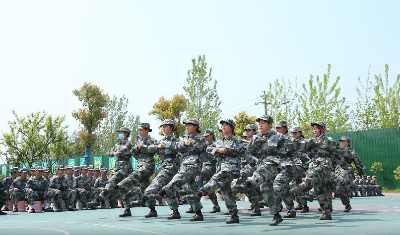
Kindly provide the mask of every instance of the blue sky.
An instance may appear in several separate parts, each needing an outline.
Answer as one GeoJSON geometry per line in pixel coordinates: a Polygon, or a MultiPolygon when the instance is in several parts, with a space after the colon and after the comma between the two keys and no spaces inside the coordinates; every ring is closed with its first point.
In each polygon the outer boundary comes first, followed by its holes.
{"type": "Polygon", "coordinates": [[[230,117],[242,110],[254,115],[262,113],[263,107],[254,105],[261,91],[266,89],[268,82],[280,77],[293,79],[297,76],[300,83],[306,81],[310,74],[324,74],[328,63],[332,64],[332,77],[341,76],[342,94],[350,105],[356,102],[355,88],[358,75],[364,77],[370,64],[372,74],[383,73],[385,63],[389,63],[392,83],[400,70],[400,33],[399,29],[400,15],[400,1],[195,1],[0,1],[0,69],[1,97],[0,133],[9,131],[7,121],[14,119],[10,110],[15,109],[20,115],[41,110],[54,115],[65,115],[71,133],[79,124],[69,115],[81,105],[71,91],[87,82],[98,85],[111,95],[126,95],[130,99],[129,112],[140,116],[154,126],[159,124],[154,117],[147,116],[153,105],[162,94],[167,98],[184,93],[182,88],[186,83],[187,70],[191,68],[191,59],[204,54],[209,65],[213,70],[213,78],[218,80],[218,92],[222,101],[223,117],[230,117]]]}

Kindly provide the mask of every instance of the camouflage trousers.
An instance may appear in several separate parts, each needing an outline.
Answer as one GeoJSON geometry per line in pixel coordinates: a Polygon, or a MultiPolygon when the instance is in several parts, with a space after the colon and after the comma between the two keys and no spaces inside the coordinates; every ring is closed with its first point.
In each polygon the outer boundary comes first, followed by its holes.
{"type": "Polygon", "coordinates": [[[231,171],[220,171],[213,175],[209,182],[205,185],[204,186],[202,190],[207,194],[211,192],[215,192],[215,190],[219,188],[225,202],[225,204],[228,209],[230,215],[234,215],[238,212],[237,208],[236,199],[236,194],[232,191],[231,184],[234,179],[238,177],[239,177],[239,170],[233,170],[231,171]]]}
{"type": "Polygon", "coordinates": [[[12,191],[10,193],[10,197],[14,205],[14,207],[17,207],[18,201],[25,201],[26,196],[25,192],[17,191],[18,192],[12,191]]]}
{"type": "Polygon", "coordinates": [[[162,188],[162,189],[166,191],[166,199],[169,206],[171,210],[178,210],[178,204],[176,200],[176,195],[180,189],[184,188],[187,195],[187,200],[194,210],[197,211],[202,209],[202,205],[200,202],[200,198],[196,195],[197,189],[196,176],[201,175],[201,165],[197,164],[187,164],[183,163],[179,171],[172,179],[169,183],[162,188]]]}
{"type": "Polygon", "coordinates": [[[6,192],[1,192],[0,190],[0,209],[5,205],[7,205],[8,195],[6,192]]]}
{"type": "MultiPolygon", "coordinates": [[[[293,181],[295,168],[292,166],[282,166],[281,170],[275,178],[273,185],[274,192],[273,194],[276,201],[276,203],[280,204],[280,200],[282,200],[285,204],[288,211],[295,211],[294,206],[294,198],[292,194],[290,192],[290,182],[293,181]]],[[[274,211],[274,206],[271,212],[271,206],[270,208],[271,214],[275,214],[279,212],[280,208],[276,211],[274,211]]]]}
{"type": "Polygon", "coordinates": [[[120,196],[125,208],[130,208],[131,204],[132,196],[138,199],[142,198],[141,197],[141,193],[150,185],[150,178],[154,172],[155,167],[154,163],[141,162],[139,161],[136,170],[131,173],[124,179],[118,183],[120,196]]]}
{"type": "Polygon", "coordinates": [[[77,188],[76,191],[76,199],[80,201],[84,207],[86,207],[88,202],[92,201],[91,200],[91,191],[87,190],[84,188],[77,188]]]}
{"type": "MultiPolygon", "coordinates": [[[[252,176],[253,173],[256,169],[255,165],[254,167],[253,167],[248,164],[246,165],[241,167],[240,174],[238,178],[233,180],[231,184],[231,187],[234,193],[245,193],[249,199],[250,203],[256,201],[258,202],[263,200],[263,198],[259,189],[259,187],[255,188],[255,192],[246,187],[246,181],[248,177],[252,176]]],[[[252,204],[253,207],[257,209],[256,206],[252,204]]]]}
{"type": "Polygon", "coordinates": [[[316,194],[318,202],[319,202],[321,209],[326,210],[330,210],[332,203],[332,190],[329,185],[331,178],[332,167],[328,163],[322,162],[311,162],[307,171],[306,176],[303,180],[305,182],[314,189],[314,193],[316,194]]]}
{"type": "Polygon", "coordinates": [[[276,177],[279,173],[278,165],[272,162],[264,161],[259,165],[252,175],[252,176],[247,178],[247,182],[251,183],[251,187],[249,190],[249,200],[254,207],[259,210],[260,206],[259,207],[259,202],[257,198],[256,194],[256,188],[261,187],[261,193],[266,203],[268,204],[271,214],[274,214],[281,209],[278,206],[280,202],[280,198],[275,198],[274,193],[274,182],[276,177]]]}
{"type": "Polygon", "coordinates": [[[42,201],[47,200],[46,196],[46,192],[44,191],[28,191],[26,195],[27,200],[30,206],[33,206],[35,201],[42,201]]]}
{"type": "MultiPolygon", "coordinates": [[[[295,165],[294,170],[294,176],[292,180],[289,185],[290,188],[296,187],[298,185],[302,182],[302,180],[306,175],[305,176],[306,171],[303,167],[299,165],[295,165]]],[[[306,196],[307,191],[303,190],[304,191],[300,191],[293,194],[295,195],[292,195],[295,199],[298,204],[307,205],[307,200],[303,198],[306,196]]]]}
{"type": "MultiPolygon", "coordinates": [[[[216,172],[216,165],[208,164],[203,164],[203,166],[201,172],[201,182],[209,182],[213,176],[216,172]]],[[[211,191],[207,194],[210,200],[213,204],[214,209],[215,208],[219,208],[219,206],[216,194],[214,189],[214,191],[211,191]]]]}
{"type": "Polygon", "coordinates": [[[74,203],[76,199],[76,192],[77,191],[68,189],[69,190],[56,190],[58,189],[54,190],[55,194],[54,198],[54,202],[60,209],[62,205],[62,200],[65,200],[66,204],[67,207],[68,205],[68,208],[72,208],[74,207],[74,203]]]}
{"type": "Polygon", "coordinates": [[[163,187],[169,183],[177,172],[178,172],[178,166],[175,164],[164,163],[160,171],[157,175],[152,181],[150,185],[144,190],[143,195],[147,197],[146,204],[149,208],[154,208],[156,205],[156,200],[160,200],[160,195],[159,197],[158,193],[161,189],[163,187]]]}
{"type": "Polygon", "coordinates": [[[104,198],[110,199],[114,194],[115,196],[115,189],[118,183],[119,183],[124,179],[133,171],[131,163],[128,161],[117,161],[115,167],[115,173],[109,180],[107,184],[100,194],[101,197],[104,198]]]}
{"type": "Polygon", "coordinates": [[[343,205],[347,206],[350,202],[348,187],[351,182],[352,182],[354,173],[353,172],[349,172],[348,170],[337,167],[335,170],[335,175],[334,182],[336,186],[336,192],[339,196],[343,205]]]}

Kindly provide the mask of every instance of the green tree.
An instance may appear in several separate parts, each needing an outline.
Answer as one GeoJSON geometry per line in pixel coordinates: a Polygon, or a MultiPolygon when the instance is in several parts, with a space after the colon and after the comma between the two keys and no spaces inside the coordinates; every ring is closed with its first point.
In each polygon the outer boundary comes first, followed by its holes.
{"type": "Polygon", "coordinates": [[[377,174],[385,169],[383,169],[383,164],[380,162],[374,162],[371,167],[370,170],[372,173],[377,174]]]}
{"type": "Polygon", "coordinates": [[[12,112],[15,118],[15,121],[9,121],[10,129],[10,133],[3,133],[3,139],[1,139],[0,144],[6,147],[7,161],[10,164],[18,166],[23,163],[27,163],[32,167],[32,163],[49,158],[56,159],[67,157],[70,154],[67,142],[68,136],[66,130],[67,126],[63,125],[65,117],[53,117],[43,112],[30,113],[25,117],[21,117],[13,110],[12,112]]]}
{"type": "Polygon", "coordinates": [[[113,147],[118,139],[118,134],[116,130],[122,127],[126,127],[131,129],[131,141],[135,143],[137,136],[137,128],[135,116],[128,114],[127,108],[129,101],[124,95],[120,98],[115,96],[107,101],[107,105],[104,110],[107,115],[101,122],[98,129],[97,134],[97,140],[91,151],[95,154],[103,154],[113,147]]]}
{"type": "Polygon", "coordinates": [[[89,83],[85,83],[80,89],[73,90],[73,94],[78,97],[79,101],[83,102],[83,107],[77,111],[72,111],[72,116],[82,124],[83,128],[79,136],[83,142],[85,149],[85,165],[89,165],[91,147],[93,146],[97,138],[95,132],[99,126],[101,122],[107,115],[105,111],[108,101],[108,96],[97,86],[89,83]]]}
{"type": "Polygon", "coordinates": [[[217,89],[217,80],[213,80],[211,75],[212,71],[211,67],[208,71],[207,64],[205,61],[205,55],[202,56],[198,56],[198,59],[192,59],[192,69],[188,71],[188,76],[186,79],[188,85],[183,87],[184,91],[186,92],[187,102],[187,107],[186,114],[187,118],[198,118],[200,122],[200,130],[210,129],[217,130],[221,112],[220,107],[221,102],[219,99],[217,89]],[[208,86],[209,82],[213,85],[208,86]]]}
{"type": "Polygon", "coordinates": [[[400,166],[398,166],[394,172],[395,173],[394,176],[397,181],[400,181],[400,166]]]}
{"type": "MultiPolygon", "coordinates": [[[[182,117],[187,107],[187,101],[184,95],[175,95],[171,100],[165,99],[162,95],[159,99],[153,106],[153,110],[149,111],[149,115],[155,115],[160,122],[162,122],[166,119],[174,119],[176,122],[177,132],[176,130],[175,134],[177,137],[182,136],[185,132],[185,127],[181,122],[182,117]]],[[[162,131],[160,133],[162,136],[162,131]]]]}
{"type": "Polygon", "coordinates": [[[241,112],[234,116],[234,118],[236,125],[235,130],[235,134],[236,136],[241,138],[243,133],[245,130],[246,125],[251,124],[256,124],[256,120],[255,122],[256,117],[254,116],[249,116],[245,111],[241,111],[241,112]]]}
{"type": "MultiPolygon", "coordinates": [[[[326,123],[328,132],[341,132],[349,130],[352,128],[350,121],[349,106],[345,104],[345,97],[340,96],[341,89],[338,85],[340,79],[339,75],[330,86],[330,74],[331,66],[329,63],[328,65],[327,73],[323,75],[322,80],[318,75],[314,78],[311,74],[307,85],[306,83],[302,84],[302,89],[300,95],[298,96],[300,105],[295,111],[298,118],[298,122],[302,126],[310,125],[311,122],[316,121],[322,121],[326,123]]],[[[312,134],[304,131],[303,131],[307,137],[312,134]]]]}

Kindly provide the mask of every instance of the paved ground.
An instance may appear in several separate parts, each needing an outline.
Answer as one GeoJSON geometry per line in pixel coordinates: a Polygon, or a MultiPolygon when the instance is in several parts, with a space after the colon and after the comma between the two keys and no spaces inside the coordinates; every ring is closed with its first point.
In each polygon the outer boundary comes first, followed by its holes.
{"type": "MultiPolygon", "coordinates": [[[[7,216],[0,216],[0,235],[15,235],[36,234],[45,235],[112,234],[124,235],[143,234],[168,234],[172,235],[187,234],[193,235],[198,234],[266,234],[270,233],[279,234],[295,233],[300,234],[350,234],[354,235],[361,234],[400,234],[400,194],[388,194],[384,197],[373,197],[353,198],[352,203],[353,209],[351,213],[342,213],[343,207],[338,199],[334,200],[333,221],[321,221],[317,219],[321,213],[317,211],[316,201],[310,204],[311,211],[307,214],[300,214],[294,219],[285,219],[278,227],[272,227],[267,224],[272,220],[267,209],[263,210],[263,217],[250,217],[248,210],[249,202],[238,201],[240,224],[227,225],[223,222],[229,217],[221,214],[212,214],[206,213],[213,207],[209,201],[203,202],[205,222],[189,222],[191,215],[183,212],[188,209],[188,205],[180,206],[182,220],[169,221],[165,218],[171,213],[167,206],[157,207],[159,218],[145,219],[144,215],[148,212],[148,208],[132,208],[133,216],[119,219],[118,215],[123,209],[95,210],[54,213],[42,213],[30,214],[25,212],[15,213],[10,212],[7,216]]],[[[222,200],[220,204],[224,208],[222,200]]]]}

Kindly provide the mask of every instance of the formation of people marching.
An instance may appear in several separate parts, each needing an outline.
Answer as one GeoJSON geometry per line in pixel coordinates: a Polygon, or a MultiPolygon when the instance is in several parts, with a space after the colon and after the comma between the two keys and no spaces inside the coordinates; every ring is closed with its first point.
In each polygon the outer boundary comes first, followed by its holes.
{"type": "Polygon", "coordinates": [[[49,170],[39,167],[31,171],[31,178],[27,179],[27,169],[12,168],[12,176],[0,183],[0,208],[4,205],[8,209],[18,212],[18,201],[26,200],[30,206],[29,212],[34,213],[34,201],[46,201],[43,210],[47,212],[67,210],[106,208],[117,207],[119,197],[125,210],[119,217],[132,216],[131,206],[147,206],[150,211],[144,218],[158,217],[156,206],[164,197],[172,213],[167,219],[171,220],[180,219],[179,204],[180,197],[185,195],[190,208],[186,213],[195,213],[189,221],[204,221],[201,198],[206,195],[214,205],[211,213],[222,212],[215,191],[219,189],[228,211],[223,214],[231,216],[225,223],[239,223],[238,209],[236,203],[236,194],[241,193],[246,194],[251,204],[252,216],[261,216],[261,207],[268,206],[272,217],[271,226],[275,226],[282,222],[284,218],[295,218],[298,212],[305,213],[309,212],[308,202],[317,199],[322,213],[319,220],[332,220],[332,193],[341,198],[345,213],[351,211],[350,198],[354,196],[383,195],[381,186],[377,185],[376,176],[371,180],[369,176],[365,179],[365,169],[355,151],[350,148],[350,137],[342,137],[339,144],[325,134],[326,127],[324,122],[312,122],[313,137],[305,140],[300,127],[289,128],[287,121],[279,121],[276,125],[276,130],[272,129],[273,119],[267,115],[263,115],[256,119],[258,126],[251,124],[247,125],[242,140],[234,135],[236,125],[233,119],[221,119],[221,139],[215,140],[214,130],[206,129],[201,136],[199,121],[193,118],[185,121],[186,134],[178,139],[173,134],[176,129],[175,120],[165,120],[161,125],[164,136],[159,142],[149,135],[152,130],[147,122],[139,125],[139,139],[136,144],[129,141],[131,130],[125,127],[118,129],[120,141],[107,153],[117,158],[114,171],[110,171],[110,178],[106,169],[88,169],[88,167],[56,166],[56,175],[49,180],[49,170]],[[161,157],[161,168],[157,175],[151,180],[155,170],[155,153],[161,157]],[[131,155],[137,160],[137,170],[132,170],[131,155]],[[285,215],[281,215],[283,203],[288,211],[285,215]],[[12,199],[13,208],[8,208],[7,199],[12,199]],[[355,175],[355,171],[363,175],[363,180],[355,175]]]}

